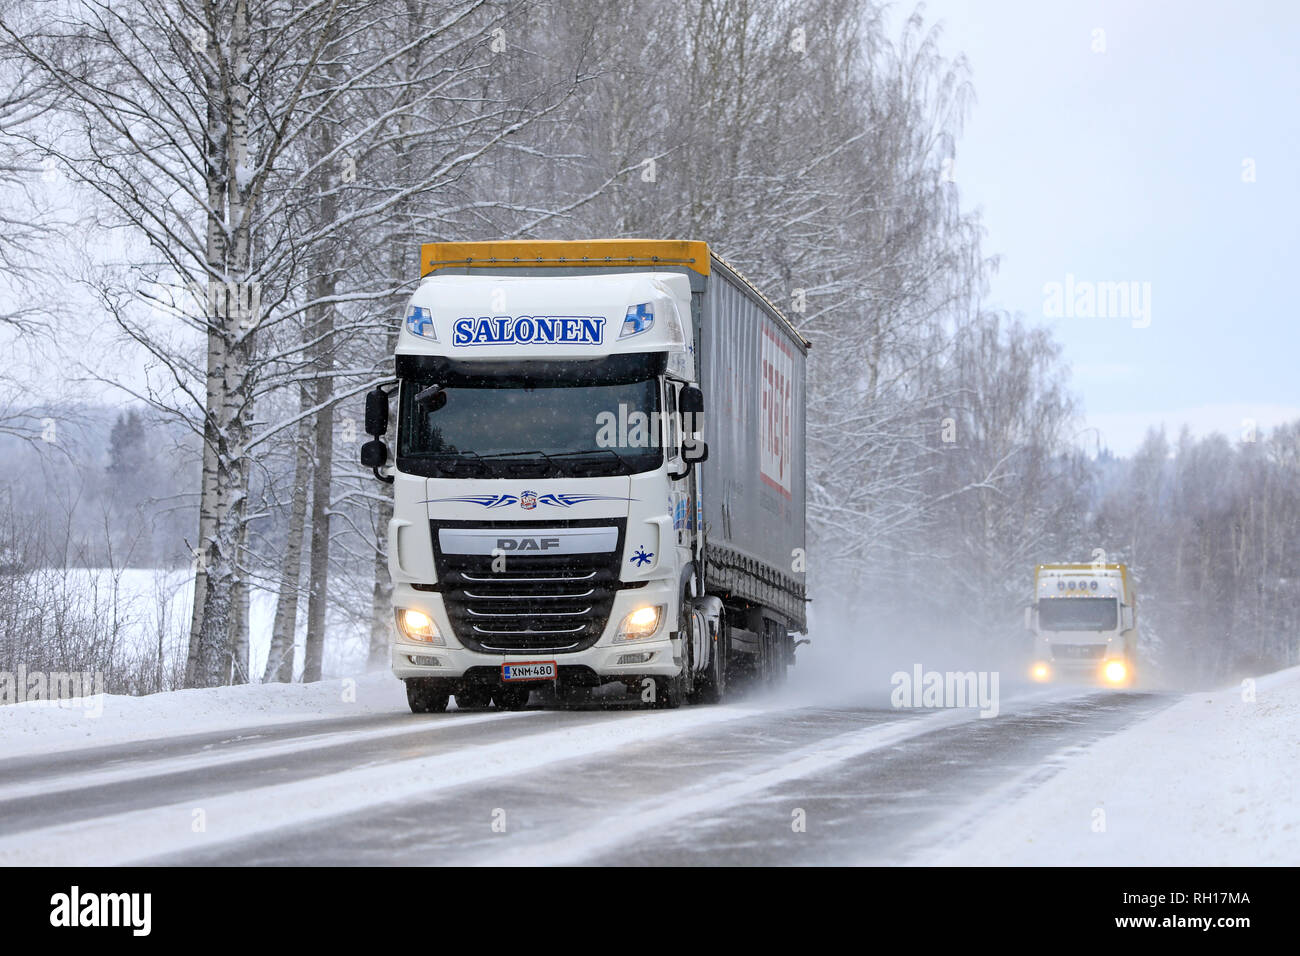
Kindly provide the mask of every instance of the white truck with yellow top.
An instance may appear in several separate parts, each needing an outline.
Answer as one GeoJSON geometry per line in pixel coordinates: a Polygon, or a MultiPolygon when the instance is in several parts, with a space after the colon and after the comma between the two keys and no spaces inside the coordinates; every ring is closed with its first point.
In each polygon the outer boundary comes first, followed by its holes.
{"type": "Polygon", "coordinates": [[[1045,564],[1036,566],[1034,585],[1035,600],[1025,610],[1025,628],[1033,634],[1032,678],[1041,682],[1065,679],[1096,681],[1113,686],[1130,686],[1136,677],[1138,645],[1137,602],[1133,579],[1126,565],[1100,562],[1083,564],[1045,564]]]}

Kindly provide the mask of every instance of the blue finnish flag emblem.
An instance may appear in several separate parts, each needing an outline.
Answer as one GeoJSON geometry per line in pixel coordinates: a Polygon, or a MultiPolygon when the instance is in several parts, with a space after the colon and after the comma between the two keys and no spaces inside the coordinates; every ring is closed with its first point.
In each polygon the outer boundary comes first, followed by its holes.
{"type": "Polygon", "coordinates": [[[412,305],[408,307],[406,318],[406,328],[414,335],[431,339],[437,341],[432,314],[430,309],[420,306],[412,305]]]}
{"type": "Polygon", "coordinates": [[[620,334],[619,339],[642,333],[653,327],[654,321],[653,307],[651,303],[642,303],[628,308],[620,334]]]}

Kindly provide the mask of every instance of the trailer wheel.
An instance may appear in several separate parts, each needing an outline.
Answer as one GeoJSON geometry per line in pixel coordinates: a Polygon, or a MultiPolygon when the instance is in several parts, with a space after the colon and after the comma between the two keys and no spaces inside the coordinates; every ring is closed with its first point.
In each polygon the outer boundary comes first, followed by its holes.
{"type": "Polygon", "coordinates": [[[438,713],[445,712],[450,698],[450,686],[446,681],[436,678],[406,678],[405,682],[409,709],[414,713],[438,713]]]}
{"type": "Polygon", "coordinates": [[[501,686],[493,691],[492,696],[498,708],[503,710],[518,711],[525,709],[528,705],[531,693],[527,686],[501,686]]]}
{"type": "Polygon", "coordinates": [[[790,639],[785,627],[774,621],[765,621],[764,638],[762,642],[761,681],[764,685],[774,689],[784,684],[786,678],[788,653],[786,645],[790,639]]]}
{"type": "Polygon", "coordinates": [[[471,684],[461,686],[455,693],[457,708],[463,710],[479,710],[487,708],[490,704],[492,699],[492,692],[490,687],[482,684],[471,684]]]}

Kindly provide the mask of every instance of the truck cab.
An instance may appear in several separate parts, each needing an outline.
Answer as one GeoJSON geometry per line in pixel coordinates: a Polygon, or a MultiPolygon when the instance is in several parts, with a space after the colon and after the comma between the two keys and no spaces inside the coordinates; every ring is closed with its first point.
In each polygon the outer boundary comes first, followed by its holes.
{"type": "Polygon", "coordinates": [[[1125,564],[1079,564],[1039,565],[1035,568],[1034,602],[1025,609],[1025,625],[1033,640],[1031,676],[1039,682],[1054,680],[1081,680],[1113,686],[1130,686],[1136,677],[1138,640],[1136,595],[1132,578],[1125,564]]]}

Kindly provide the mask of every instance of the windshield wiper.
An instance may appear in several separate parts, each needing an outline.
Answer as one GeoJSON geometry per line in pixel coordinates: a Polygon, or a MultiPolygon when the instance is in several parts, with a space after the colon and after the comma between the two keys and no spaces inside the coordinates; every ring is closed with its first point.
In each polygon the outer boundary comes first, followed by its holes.
{"type": "Polygon", "coordinates": [[[627,468],[631,469],[631,463],[623,456],[616,451],[610,448],[600,448],[587,450],[557,453],[552,457],[560,458],[586,456],[588,457],[599,454],[609,454],[614,456],[620,464],[627,468]]]}
{"type": "Polygon", "coordinates": [[[477,456],[486,460],[508,457],[529,456],[538,456],[549,461],[552,457],[539,450],[503,452],[477,456]]]}
{"type": "MultiPolygon", "coordinates": [[[[529,450],[527,451],[503,452],[490,454],[479,456],[481,460],[486,461],[497,459],[526,456],[534,456],[545,460],[552,470],[559,474],[560,470],[558,464],[551,456],[544,452],[539,450],[529,450]]],[[[525,462],[517,464],[529,464],[525,462]]]]}
{"type": "Polygon", "coordinates": [[[476,465],[481,472],[486,467],[478,454],[472,451],[460,451],[454,453],[430,456],[434,459],[435,466],[441,471],[455,472],[459,466],[466,464],[476,465]]]}

